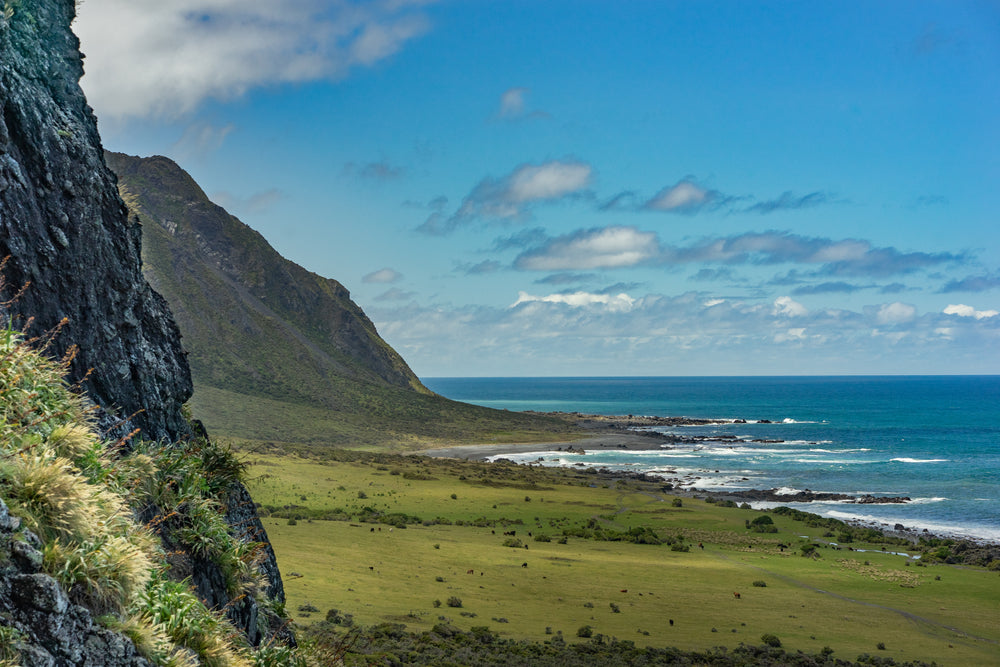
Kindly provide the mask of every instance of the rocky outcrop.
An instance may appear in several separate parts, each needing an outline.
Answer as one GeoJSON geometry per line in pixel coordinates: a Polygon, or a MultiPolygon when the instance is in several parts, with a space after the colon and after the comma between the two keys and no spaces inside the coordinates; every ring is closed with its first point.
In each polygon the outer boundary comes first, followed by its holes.
{"type": "MultiPolygon", "coordinates": [[[[141,227],[129,217],[118,194],[114,176],[106,167],[94,116],[78,84],[83,72],[78,40],[69,28],[76,8],[73,0],[49,0],[42,2],[5,3],[13,12],[0,22],[0,258],[9,257],[3,272],[9,294],[24,284],[31,284],[9,309],[17,327],[34,317],[30,331],[38,336],[65,323],[53,341],[53,352],[61,354],[74,344],[79,350],[72,364],[72,381],[86,379],[85,388],[90,398],[140,429],[147,438],[175,438],[189,431],[180,409],[192,392],[190,373],[180,345],[179,333],[165,301],[149,287],[141,272],[141,227]]],[[[116,420],[105,412],[102,426],[110,427],[116,420]]],[[[127,433],[127,424],[116,430],[127,433]]]]}
{"type": "Polygon", "coordinates": [[[902,504],[912,501],[909,497],[896,497],[865,495],[853,495],[840,493],[822,492],[814,492],[807,489],[790,493],[775,489],[746,489],[748,490],[728,491],[723,495],[744,500],[775,502],[783,503],[788,502],[839,501],[846,503],[863,504],[902,504]]]}

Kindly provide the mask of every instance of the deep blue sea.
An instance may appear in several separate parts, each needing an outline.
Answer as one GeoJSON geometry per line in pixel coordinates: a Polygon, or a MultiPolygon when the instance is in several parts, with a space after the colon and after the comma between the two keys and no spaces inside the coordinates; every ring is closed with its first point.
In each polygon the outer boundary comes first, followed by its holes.
{"type": "Polygon", "coordinates": [[[975,537],[1000,542],[1000,376],[855,376],[841,377],[563,378],[423,378],[431,390],[453,399],[501,409],[740,419],[775,422],[667,428],[661,430],[686,435],[737,435],[740,441],[707,441],[692,445],[653,446],[647,451],[594,451],[581,456],[545,450],[505,457],[525,462],[545,458],[544,465],[589,465],[651,472],[688,479],[690,486],[710,490],[769,488],[912,497],[908,504],[786,503],[794,507],[827,516],[928,530],[934,533],[975,537]],[[753,439],[782,440],[778,443],[753,443],[753,439]]]}

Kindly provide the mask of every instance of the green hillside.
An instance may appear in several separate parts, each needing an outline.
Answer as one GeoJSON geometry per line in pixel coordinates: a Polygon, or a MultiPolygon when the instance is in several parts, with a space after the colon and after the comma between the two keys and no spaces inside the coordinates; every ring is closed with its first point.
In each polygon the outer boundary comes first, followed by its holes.
{"type": "Polygon", "coordinates": [[[549,440],[572,429],[564,423],[546,417],[504,412],[453,402],[430,392],[378,332],[341,283],[312,273],[280,256],[260,234],[211,202],[193,179],[172,161],[164,157],[139,158],[108,152],[105,159],[118,176],[121,195],[143,226],[143,262],[148,281],[167,299],[182,333],[196,389],[191,405],[195,417],[202,418],[213,434],[260,441],[366,447],[410,448],[432,443],[549,440]]]}

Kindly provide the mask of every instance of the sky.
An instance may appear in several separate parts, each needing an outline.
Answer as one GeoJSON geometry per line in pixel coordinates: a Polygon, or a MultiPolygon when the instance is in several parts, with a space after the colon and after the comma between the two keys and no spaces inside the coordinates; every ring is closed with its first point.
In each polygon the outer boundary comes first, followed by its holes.
{"type": "Polygon", "coordinates": [[[419,376],[614,376],[1000,373],[1000,4],[993,2],[715,2],[539,0],[270,0],[86,0],[74,25],[86,57],[83,84],[107,149],[138,155],[168,155],[186,169],[214,201],[260,232],[285,257],[344,286],[419,376]]]}

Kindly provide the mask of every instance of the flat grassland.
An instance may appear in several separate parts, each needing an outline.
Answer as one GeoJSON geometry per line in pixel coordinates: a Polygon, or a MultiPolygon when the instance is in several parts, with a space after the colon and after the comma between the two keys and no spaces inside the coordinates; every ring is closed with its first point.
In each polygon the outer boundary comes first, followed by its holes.
{"type": "Polygon", "coordinates": [[[332,608],[353,616],[354,624],[404,623],[410,631],[423,631],[444,620],[461,629],[484,626],[504,637],[545,641],[559,634],[572,643],[581,627],[641,645],[672,646],[688,650],[761,643],[762,634],[775,634],[787,650],[818,653],[828,646],[836,658],[853,659],[863,653],[950,665],[1000,664],[1000,575],[987,569],[928,564],[886,551],[915,552],[888,540],[831,545],[845,536],[822,526],[767,512],[778,532],[755,532],[746,525],[766,513],[675,494],[650,480],[616,478],[593,472],[423,457],[327,451],[325,459],[248,453],[251,492],[260,509],[284,578],[289,614],[300,625],[323,620],[332,608]],[[802,555],[810,543],[817,546],[814,557],[802,555]]]}

